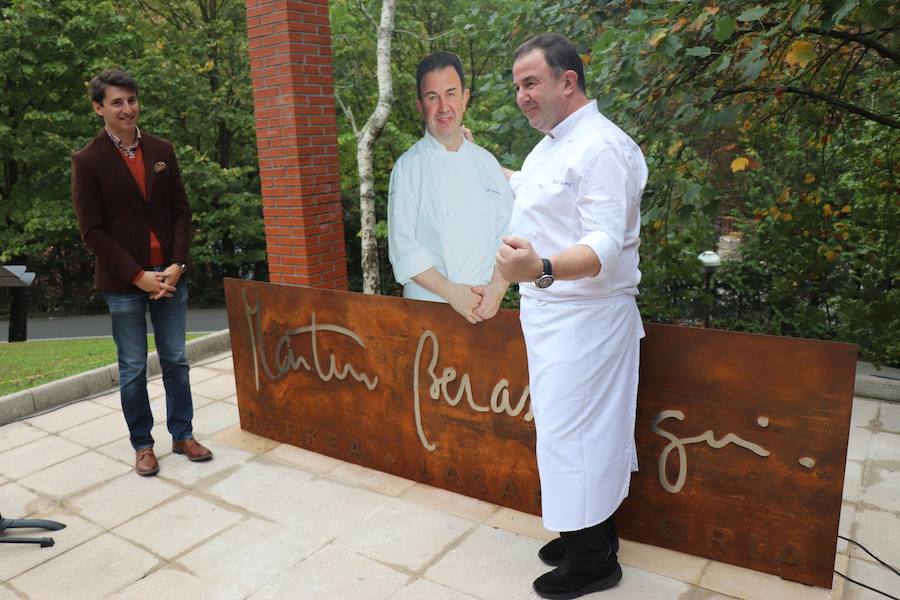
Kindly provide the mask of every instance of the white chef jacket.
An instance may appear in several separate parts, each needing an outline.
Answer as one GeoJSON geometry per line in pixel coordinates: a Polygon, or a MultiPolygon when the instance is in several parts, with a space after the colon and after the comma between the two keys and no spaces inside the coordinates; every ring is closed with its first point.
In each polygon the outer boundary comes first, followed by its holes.
{"type": "Polygon", "coordinates": [[[404,297],[441,302],[447,301],[412,281],[413,277],[433,267],[454,283],[477,285],[490,283],[494,269],[496,251],[500,244],[500,238],[506,233],[513,202],[513,195],[508,182],[497,160],[484,148],[465,140],[456,152],[448,151],[442,143],[428,133],[398,159],[391,173],[388,206],[389,259],[393,267],[396,280],[404,286],[404,297]]]}
{"type": "Polygon", "coordinates": [[[639,146],[600,113],[593,101],[566,118],[537,145],[511,180],[516,197],[510,228],[512,234],[529,240],[541,257],[549,257],[577,244],[587,245],[597,254],[602,268],[597,276],[571,281],[557,281],[543,291],[528,281],[519,285],[522,296],[520,315],[528,358],[531,397],[537,437],[537,459],[541,483],[542,512],[545,527],[554,531],[573,531],[596,525],[611,516],[628,493],[631,472],[638,469],[634,435],[640,340],[644,333],[635,298],[640,277],[638,258],[641,195],[649,174],[639,146]]]}
{"type": "Polygon", "coordinates": [[[592,101],[569,116],[538,143],[523,163],[522,169],[509,179],[516,199],[510,226],[511,234],[528,240],[541,257],[550,257],[576,244],[588,245],[597,255],[602,266],[598,276],[569,281],[556,281],[551,287],[541,290],[531,282],[520,283],[520,294],[550,301],[561,301],[582,298],[595,298],[623,294],[636,295],[641,275],[637,265],[640,227],[640,198],[647,181],[648,170],[639,146],[626,134],[598,111],[596,101],[592,101]]]}

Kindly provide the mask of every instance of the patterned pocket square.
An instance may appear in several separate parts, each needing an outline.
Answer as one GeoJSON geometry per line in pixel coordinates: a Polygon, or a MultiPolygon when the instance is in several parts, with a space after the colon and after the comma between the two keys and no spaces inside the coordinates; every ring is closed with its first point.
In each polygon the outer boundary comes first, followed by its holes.
{"type": "Polygon", "coordinates": [[[166,169],[167,165],[164,161],[160,161],[155,163],[154,168],[154,173],[158,173],[166,169]]]}

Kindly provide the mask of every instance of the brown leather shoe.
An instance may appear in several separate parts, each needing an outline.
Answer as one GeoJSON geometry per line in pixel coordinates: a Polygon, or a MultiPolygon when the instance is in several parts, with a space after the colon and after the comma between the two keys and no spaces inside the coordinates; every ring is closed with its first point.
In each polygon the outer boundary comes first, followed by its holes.
{"type": "Polygon", "coordinates": [[[159,465],[152,448],[151,447],[138,449],[136,453],[135,470],[138,475],[145,476],[152,476],[159,472],[159,465]]]}
{"type": "Polygon", "coordinates": [[[173,453],[178,454],[184,454],[190,461],[197,462],[204,461],[212,459],[213,453],[208,449],[202,445],[193,438],[188,438],[180,441],[173,440],[173,453]]]}

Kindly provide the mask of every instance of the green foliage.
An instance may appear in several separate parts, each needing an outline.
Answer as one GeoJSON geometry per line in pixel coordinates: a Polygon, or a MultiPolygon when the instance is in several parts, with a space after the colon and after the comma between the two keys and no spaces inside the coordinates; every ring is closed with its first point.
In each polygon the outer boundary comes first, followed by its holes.
{"type": "Polygon", "coordinates": [[[106,65],[100,57],[112,55],[126,61],[136,41],[122,18],[104,4],[82,0],[61,0],[57,2],[34,0],[7,2],[0,11],[0,262],[26,262],[39,276],[31,293],[32,297],[46,300],[50,305],[67,309],[84,306],[91,289],[92,275],[90,259],[81,245],[74,219],[69,190],[69,156],[95,133],[95,124],[86,95],[88,74],[106,65]]]}
{"type": "MultiPolygon", "coordinates": [[[[548,24],[561,23],[571,15],[572,0],[550,3],[538,14],[530,4],[505,0],[485,4],[476,0],[456,0],[442,3],[397,3],[396,31],[392,41],[392,67],[394,102],[389,121],[375,147],[374,164],[379,243],[382,293],[400,294],[387,258],[386,231],[387,192],[390,172],[396,159],[424,134],[424,126],[416,108],[415,68],[421,59],[432,52],[449,49],[460,56],[471,93],[465,123],[474,133],[478,143],[494,153],[503,164],[518,165],[540,136],[528,127],[515,104],[510,74],[512,49],[548,24]]],[[[338,116],[341,169],[341,189],[344,201],[351,289],[362,289],[359,251],[358,176],[356,162],[356,142],[353,123],[360,129],[375,106],[377,94],[374,23],[360,9],[357,0],[335,0],[329,3],[333,43],[336,94],[341,104],[338,116]]],[[[381,3],[371,0],[363,4],[371,18],[377,20],[381,3]]]]}
{"type": "Polygon", "coordinates": [[[716,276],[715,325],[732,329],[857,342],[866,358],[898,364],[900,317],[897,289],[900,270],[900,205],[897,201],[898,121],[897,34],[900,16],[895,4],[881,1],[782,2],[755,5],[734,1],[707,3],[611,2],[582,4],[597,27],[594,37],[581,40],[591,49],[587,80],[596,84],[604,111],[640,141],[650,164],[651,178],[643,203],[642,287],[641,306],[646,319],[697,323],[713,297],[704,295],[695,255],[714,246],[722,233],[740,241],[740,259],[726,261],[716,276]]]}
{"type": "MultiPolygon", "coordinates": [[[[517,167],[540,136],[529,127],[516,106],[510,75],[512,50],[529,37],[548,30],[563,32],[577,44],[585,62],[588,90],[606,114],[642,144],[652,174],[643,201],[641,308],[646,319],[696,324],[711,303],[715,327],[858,342],[865,358],[900,364],[900,236],[897,35],[900,19],[896,3],[880,0],[662,2],[658,0],[544,0],[537,2],[453,0],[448,2],[399,3],[393,45],[394,108],[374,152],[383,292],[398,293],[386,258],[386,198],[389,173],[396,158],[423,133],[415,103],[414,67],[425,54],[448,48],[461,56],[472,95],[465,121],[481,143],[508,166],[517,167]],[[715,246],[723,233],[740,240],[738,258],[728,259],[716,275],[714,294],[706,294],[696,255],[715,246]]],[[[34,309],[82,310],[100,304],[91,293],[91,261],[78,238],[69,197],[69,154],[84,145],[99,129],[86,98],[86,81],[97,71],[116,64],[132,72],[140,82],[144,128],[174,141],[195,215],[193,299],[220,302],[222,276],[266,277],[243,2],[236,0],[187,3],[170,0],[0,0],[0,261],[26,260],[39,277],[31,295],[34,309]]],[[[373,109],[376,96],[374,24],[356,0],[330,2],[336,92],[344,108],[338,114],[342,190],[352,287],[360,288],[355,124],[361,127],[373,109]]],[[[362,6],[377,20],[380,2],[364,0],[362,6]]],[[[511,291],[504,305],[516,303],[511,291]]]]}
{"type": "Polygon", "coordinates": [[[87,93],[88,79],[106,67],[119,66],[132,74],[138,82],[142,110],[141,127],[174,142],[193,211],[196,234],[192,248],[193,271],[190,280],[193,304],[222,303],[222,276],[265,278],[265,255],[243,1],[235,0],[190,3],[162,0],[88,2],[84,0],[16,0],[0,4],[0,52],[0,262],[24,262],[38,275],[30,293],[33,311],[83,311],[102,308],[102,301],[93,291],[92,259],[81,244],[71,204],[69,156],[90,141],[101,125],[91,109],[87,93]]]}
{"type": "Polygon", "coordinates": [[[224,300],[222,277],[267,278],[264,233],[255,137],[244,2],[237,0],[215,0],[211,2],[187,3],[176,0],[115,1],[116,6],[140,32],[142,40],[148,40],[129,68],[142,86],[141,99],[145,108],[141,119],[148,130],[171,140],[175,145],[194,217],[195,236],[192,247],[193,272],[190,279],[192,300],[195,304],[220,303],[224,300]]]}
{"type": "MultiPolygon", "coordinates": [[[[414,65],[428,52],[446,49],[461,55],[473,94],[465,120],[478,139],[506,165],[517,167],[540,136],[530,129],[515,104],[510,75],[512,50],[527,38],[544,31],[560,31],[572,39],[583,54],[589,95],[597,97],[602,110],[642,144],[652,175],[643,199],[641,309],[649,320],[697,324],[712,302],[713,325],[740,330],[850,341],[860,344],[865,358],[899,364],[900,306],[898,296],[900,209],[897,202],[898,128],[897,44],[898,12],[895,3],[879,0],[781,1],[751,4],[735,0],[699,2],[548,0],[534,3],[460,1],[398,6],[393,62],[395,103],[388,127],[375,152],[380,219],[384,220],[387,179],[394,160],[421,134],[422,124],[415,110],[414,65]],[[727,261],[716,275],[715,294],[706,292],[696,255],[715,246],[723,233],[740,240],[740,260],[727,261]]],[[[345,103],[357,119],[371,111],[375,96],[374,28],[350,0],[331,2],[337,85],[345,103]]],[[[356,201],[355,144],[347,119],[340,118],[344,204],[352,211],[356,201]]],[[[358,231],[358,218],[347,218],[348,236],[358,231]]],[[[370,1],[368,7],[376,15],[378,2],[370,1]]],[[[389,268],[381,278],[391,282],[389,268]]],[[[350,259],[351,273],[359,259],[350,259]]]]}

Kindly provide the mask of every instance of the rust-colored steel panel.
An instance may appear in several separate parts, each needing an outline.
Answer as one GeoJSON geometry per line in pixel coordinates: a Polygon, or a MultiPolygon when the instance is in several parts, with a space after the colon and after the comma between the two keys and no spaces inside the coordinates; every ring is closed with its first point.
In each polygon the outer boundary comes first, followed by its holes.
{"type": "Polygon", "coordinates": [[[629,497],[617,513],[617,525],[624,537],[734,564],[822,587],[831,587],[841,502],[856,363],[856,345],[662,325],[649,325],[642,346],[636,434],[640,472],[633,474],[629,497]]]}
{"type": "MultiPolygon", "coordinates": [[[[242,428],[269,438],[527,512],[541,514],[524,344],[516,311],[504,310],[487,322],[471,326],[446,305],[393,298],[227,279],[225,285],[242,428]]],[[[636,437],[641,471],[633,475],[630,494],[616,516],[623,537],[747,567],[822,587],[831,587],[857,350],[853,345],[648,324],[642,347],[636,437]]]]}
{"type": "Polygon", "coordinates": [[[532,513],[540,511],[534,452],[534,432],[527,395],[527,361],[516,311],[504,311],[479,326],[471,326],[444,304],[272,284],[225,280],[241,425],[251,432],[356,463],[532,513]]]}

